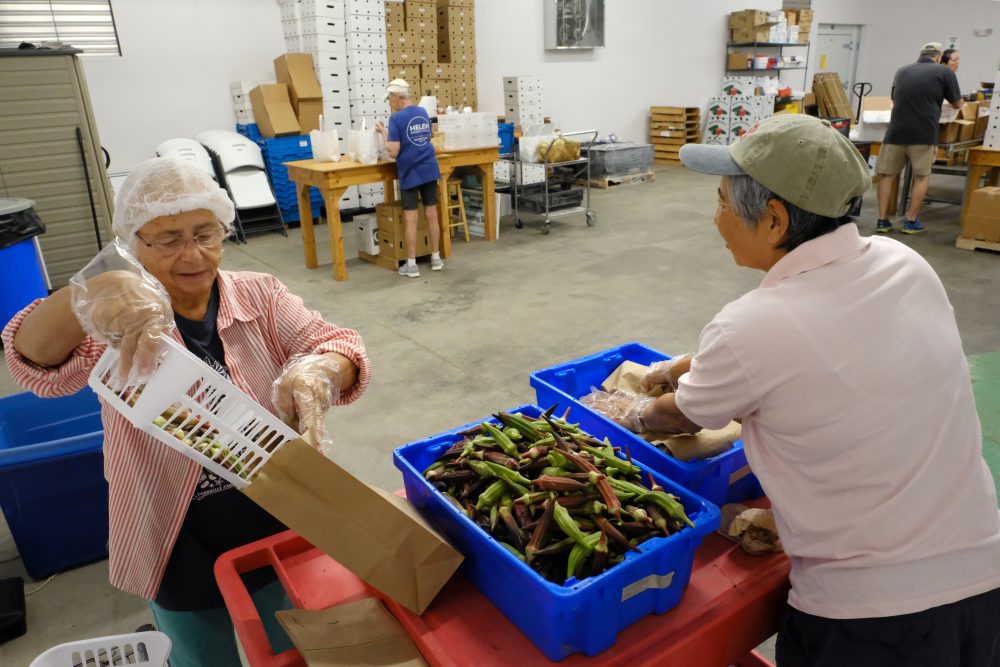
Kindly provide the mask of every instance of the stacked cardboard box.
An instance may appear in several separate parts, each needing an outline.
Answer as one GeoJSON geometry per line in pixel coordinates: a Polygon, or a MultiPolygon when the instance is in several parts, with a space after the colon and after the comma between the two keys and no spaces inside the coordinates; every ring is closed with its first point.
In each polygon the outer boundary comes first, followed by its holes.
{"type": "Polygon", "coordinates": [[[801,9],[797,10],[785,10],[789,17],[789,26],[794,25],[798,27],[797,35],[799,43],[808,44],[813,21],[813,10],[809,9],[801,9]]]}
{"type": "Polygon", "coordinates": [[[273,63],[277,82],[287,87],[291,104],[302,134],[307,134],[312,130],[319,128],[319,119],[322,112],[323,96],[315,70],[313,56],[307,53],[287,53],[275,59],[273,63]]]}
{"type": "Polygon", "coordinates": [[[262,136],[268,138],[300,134],[301,130],[290,97],[288,87],[284,84],[262,84],[250,90],[250,98],[256,123],[262,136]]]}
{"type": "Polygon", "coordinates": [[[542,94],[542,81],[540,76],[513,76],[504,78],[505,112],[506,122],[520,124],[523,128],[544,123],[544,118],[542,94]]]}
{"type": "MultiPolygon", "coordinates": [[[[403,217],[401,203],[381,203],[375,206],[376,214],[378,256],[393,263],[397,263],[407,258],[405,243],[403,217]]],[[[422,204],[418,211],[418,217],[415,256],[420,257],[431,254],[431,249],[428,222],[422,204]]]]}
{"type": "Polygon", "coordinates": [[[766,42],[770,41],[771,33],[770,28],[780,22],[780,12],[771,12],[763,10],[755,10],[751,9],[732,13],[729,18],[730,38],[730,43],[741,43],[766,42]]]}
{"type": "Polygon", "coordinates": [[[700,110],[696,107],[668,106],[652,106],[650,110],[650,140],[654,147],[654,161],[658,164],[680,167],[679,152],[682,145],[689,143],[697,143],[700,125],[700,110]]]}
{"type": "Polygon", "coordinates": [[[820,117],[831,118],[852,118],[853,114],[844,88],[836,72],[830,73],[819,73],[814,76],[813,87],[813,92],[816,96],[820,117]]]}
{"type": "MultiPolygon", "coordinates": [[[[363,121],[371,126],[378,120],[387,121],[390,111],[384,95],[389,79],[385,0],[343,0],[345,17],[347,97],[351,127],[358,128],[363,121]]],[[[356,187],[358,204],[363,208],[372,208],[384,201],[383,185],[379,184],[364,184],[356,187]]]]}
{"type": "Polygon", "coordinates": [[[972,249],[985,246],[994,250],[1000,249],[1000,187],[990,186],[974,190],[968,198],[965,211],[962,216],[961,235],[955,244],[961,247],[972,249]],[[971,242],[963,245],[962,241],[971,242]]]}
{"type": "Polygon", "coordinates": [[[230,86],[230,91],[237,124],[244,125],[255,123],[255,120],[252,107],[250,100],[250,93],[254,86],[251,82],[243,81],[233,81],[230,86]]]}
{"type": "MultiPolygon", "coordinates": [[[[449,84],[452,106],[478,108],[478,101],[475,68],[476,62],[474,0],[438,0],[436,6],[435,21],[437,32],[437,60],[440,66],[444,66],[449,76],[449,84]]],[[[425,65],[424,78],[430,78],[428,70],[425,65]]]]}
{"type": "Polygon", "coordinates": [[[728,145],[747,133],[757,122],[774,115],[776,97],[768,95],[755,95],[754,79],[741,79],[737,77],[725,77],[723,81],[723,94],[709,99],[702,138],[702,144],[728,145]]]}
{"type": "Polygon", "coordinates": [[[426,85],[422,78],[425,65],[435,65],[437,61],[437,33],[436,14],[437,6],[435,0],[408,0],[401,2],[393,0],[385,3],[385,25],[387,29],[388,59],[390,79],[404,79],[409,84],[416,103],[421,96],[432,95],[438,98],[438,107],[447,107],[451,102],[450,82],[446,79],[439,79],[426,85]]]}

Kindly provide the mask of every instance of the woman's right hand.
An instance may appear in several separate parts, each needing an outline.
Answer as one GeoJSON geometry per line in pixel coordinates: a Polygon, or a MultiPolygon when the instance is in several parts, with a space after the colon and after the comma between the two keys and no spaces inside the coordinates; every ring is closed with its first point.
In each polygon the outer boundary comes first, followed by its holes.
{"type": "Polygon", "coordinates": [[[109,270],[86,279],[74,280],[72,288],[72,308],[83,329],[92,337],[108,344],[120,353],[117,376],[113,379],[117,386],[123,386],[127,383],[142,383],[154,372],[161,353],[160,334],[171,329],[173,322],[173,314],[169,299],[161,285],[147,274],[126,270],[109,270]]]}

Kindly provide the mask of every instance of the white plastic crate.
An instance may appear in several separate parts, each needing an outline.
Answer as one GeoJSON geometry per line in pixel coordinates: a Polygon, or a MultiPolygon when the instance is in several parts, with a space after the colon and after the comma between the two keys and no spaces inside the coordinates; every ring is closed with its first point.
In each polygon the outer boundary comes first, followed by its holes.
{"type": "Polygon", "coordinates": [[[324,35],[341,36],[345,35],[346,25],[344,18],[311,16],[300,19],[300,32],[303,34],[317,34],[324,35]]]}
{"type": "Polygon", "coordinates": [[[346,15],[347,14],[378,16],[384,20],[385,10],[385,4],[384,0],[345,0],[344,5],[346,15]]]}
{"type": "Polygon", "coordinates": [[[172,338],[163,336],[166,355],[146,385],[130,385],[117,392],[108,385],[118,362],[118,352],[110,348],[100,358],[90,375],[89,383],[98,395],[139,429],[198,463],[238,488],[245,488],[274,452],[286,442],[300,437],[293,430],[172,338]]]}
{"type": "Polygon", "coordinates": [[[352,48],[347,54],[347,61],[349,69],[353,69],[359,67],[376,67],[388,72],[388,55],[387,50],[383,49],[377,50],[367,50],[352,48]]]}
{"type": "Polygon", "coordinates": [[[166,667],[172,645],[170,639],[163,632],[151,631],[119,635],[64,643],[49,649],[32,661],[29,667],[103,667],[113,665],[137,665],[145,667],[166,667]]]}
{"type": "Polygon", "coordinates": [[[358,83],[349,85],[349,100],[381,100],[384,96],[388,81],[383,81],[375,83],[358,83]]]}
{"type": "Polygon", "coordinates": [[[313,54],[315,59],[316,57],[327,53],[346,54],[348,46],[347,39],[344,35],[334,35],[310,33],[303,33],[301,36],[301,51],[313,54]]]}
{"type": "Polygon", "coordinates": [[[387,50],[386,33],[368,32],[357,32],[349,31],[347,34],[348,51],[359,50],[387,50]]]}
{"type": "Polygon", "coordinates": [[[378,16],[372,15],[346,14],[346,29],[347,33],[356,32],[382,34],[386,34],[385,19],[384,14],[378,16]]]}

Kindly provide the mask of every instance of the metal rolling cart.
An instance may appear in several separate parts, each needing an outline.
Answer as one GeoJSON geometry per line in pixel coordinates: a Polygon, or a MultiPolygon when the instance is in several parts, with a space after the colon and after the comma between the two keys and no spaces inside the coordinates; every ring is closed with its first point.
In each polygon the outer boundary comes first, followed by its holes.
{"type": "MultiPolygon", "coordinates": [[[[581,159],[553,163],[549,161],[549,154],[555,142],[551,142],[546,150],[540,165],[544,168],[542,182],[543,204],[538,211],[522,211],[528,215],[542,219],[542,234],[549,234],[552,218],[583,212],[588,226],[596,225],[596,216],[591,207],[590,157],[586,149],[595,143],[599,134],[597,130],[584,130],[560,134],[556,137],[590,136],[588,141],[581,141],[581,159]],[[572,183],[585,173],[585,205],[570,205],[564,208],[553,208],[550,188],[551,174],[557,169],[569,172],[569,185],[564,191],[573,191],[572,183]]],[[[520,183],[521,163],[518,151],[514,151],[514,161],[512,179],[512,186],[515,221],[515,227],[519,229],[523,228],[521,201],[523,195],[524,185],[520,183]]]]}

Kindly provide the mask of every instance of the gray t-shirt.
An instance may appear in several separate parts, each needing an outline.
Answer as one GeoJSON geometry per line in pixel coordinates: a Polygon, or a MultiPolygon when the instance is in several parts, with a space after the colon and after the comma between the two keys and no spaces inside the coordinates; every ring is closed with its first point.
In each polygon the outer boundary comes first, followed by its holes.
{"type": "Polygon", "coordinates": [[[943,100],[954,103],[962,97],[956,75],[946,66],[937,64],[931,59],[922,57],[917,62],[900,68],[895,74],[892,92],[893,106],[890,124],[884,139],[885,144],[916,145],[934,145],[938,144],[939,126],[943,100]]]}

